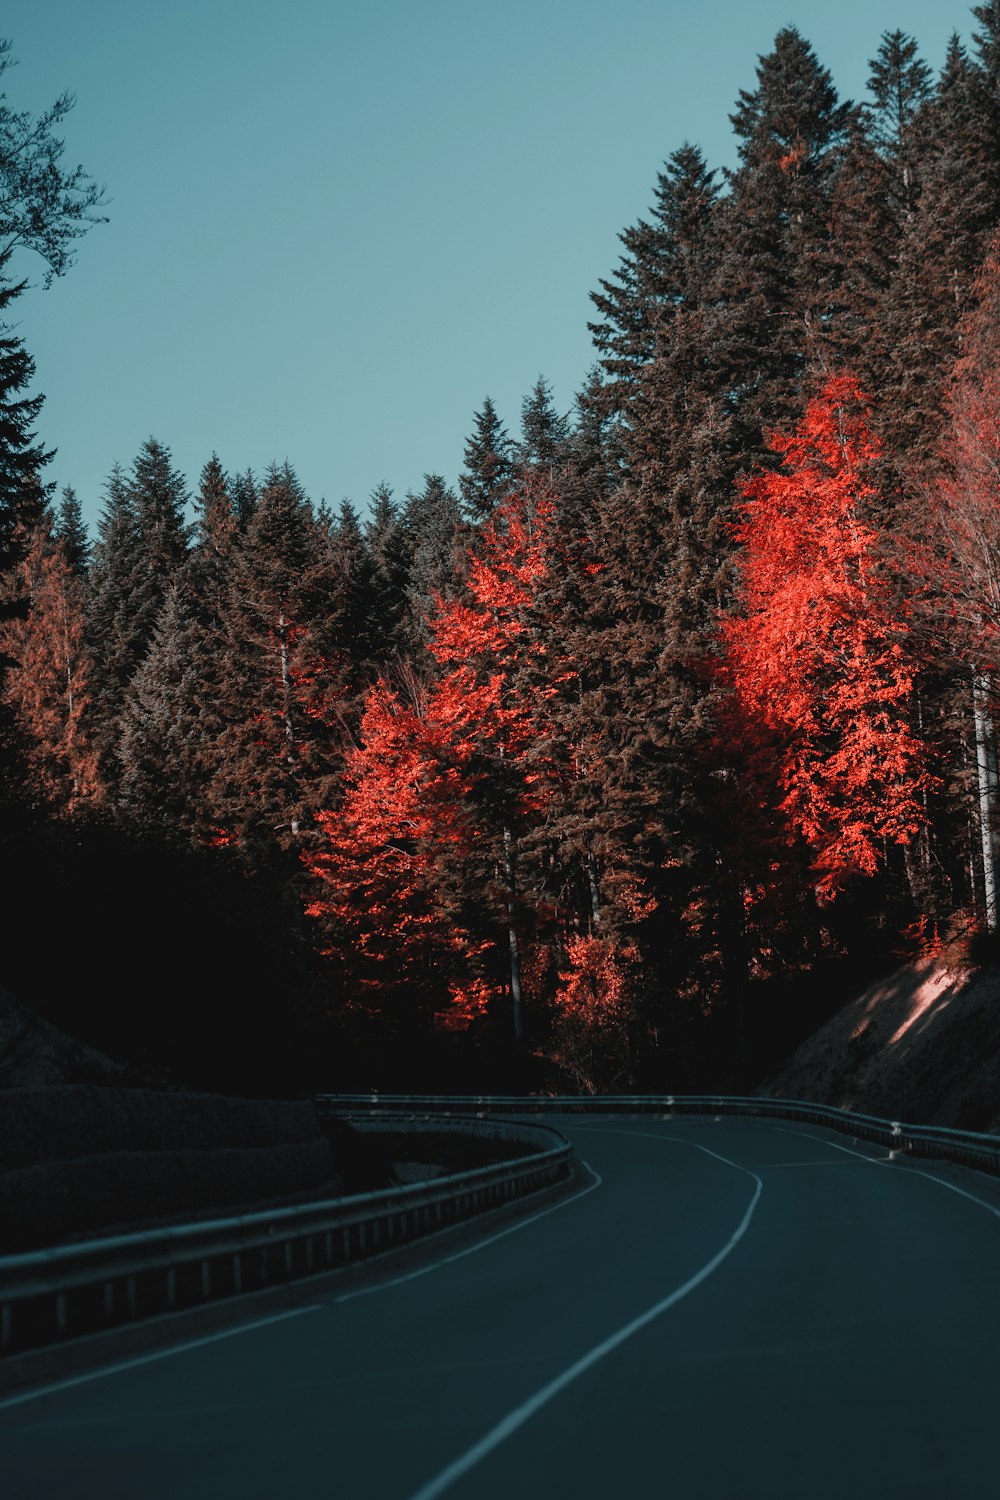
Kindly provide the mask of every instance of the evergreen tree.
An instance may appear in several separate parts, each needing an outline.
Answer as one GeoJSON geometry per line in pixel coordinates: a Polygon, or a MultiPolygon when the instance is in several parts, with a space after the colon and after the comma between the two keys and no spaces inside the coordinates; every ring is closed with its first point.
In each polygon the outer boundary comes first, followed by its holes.
{"type": "Polygon", "coordinates": [[[723,367],[723,381],[736,423],[734,435],[748,458],[762,452],[764,429],[795,415],[807,386],[829,366],[828,346],[833,330],[829,311],[839,280],[838,256],[831,238],[831,206],[838,166],[849,138],[854,108],[839,102],[831,77],[796,28],[779,31],[772,52],[759,59],[756,89],[741,92],[731,120],[738,139],[740,166],[728,175],[730,190],[721,211],[722,252],[718,266],[718,311],[713,332],[723,367]]]}
{"type": "MultiPolygon", "coordinates": [[[[35,376],[35,363],[6,323],[0,322],[0,575],[12,569],[23,556],[29,534],[40,524],[51,488],[42,483],[41,471],[53,455],[38,443],[33,430],[44,400],[42,395],[30,396],[24,393],[35,376]]],[[[0,319],[6,318],[11,303],[24,289],[26,282],[12,284],[6,278],[10,250],[0,254],[0,319]]],[[[3,609],[7,615],[15,605],[8,604],[3,609]]]]}
{"type": "Polygon", "coordinates": [[[425,474],[423,490],[407,494],[402,520],[409,540],[410,563],[407,593],[409,606],[408,634],[412,643],[418,646],[426,641],[426,622],[437,596],[449,597],[453,594],[464,569],[463,526],[459,501],[440,475],[425,474]]]}
{"type": "Polygon", "coordinates": [[[932,94],[932,72],[919,56],[916,41],[900,30],[884,33],[879,51],[871,62],[868,87],[874,103],[871,112],[873,138],[891,172],[894,197],[900,213],[907,217],[914,211],[919,191],[919,119],[932,94]]]}
{"type": "Polygon", "coordinates": [[[664,326],[678,305],[688,299],[693,256],[704,256],[706,226],[718,197],[714,176],[699,149],[687,143],[674,153],[657,176],[651,222],[641,221],[619,235],[626,251],[613,278],[600,281],[601,291],[590,295],[602,319],[589,325],[607,379],[603,387],[591,382],[591,400],[605,416],[623,413],[642,369],[652,360],[664,326]]]}
{"type": "Polygon", "coordinates": [[[133,624],[141,652],[151,640],[153,629],[169,590],[186,558],[188,550],[188,528],[183,517],[188,497],[185,479],[173,468],[169,450],[152,436],[144,444],[133,463],[129,486],[143,562],[143,576],[133,624]]]}
{"type": "Polygon", "coordinates": [[[466,514],[473,523],[481,523],[490,517],[498,503],[510,493],[515,484],[515,469],[512,444],[489,396],[487,396],[480,411],[474,417],[474,430],[464,448],[464,467],[459,483],[466,514]]]}
{"type": "Polygon", "coordinates": [[[540,375],[532,390],[523,400],[521,412],[521,441],[519,445],[519,460],[522,468],[532,468],[546,479],[550,479],[566,456],[570,435],[569,416],[558,414],[553,403],[551,385],[540,375]]]}
{"type": "Polygon", "coordinates": [[[242,534],[247,530],[257,505],[259,496],[256,480],[252,470],[248,468],[244,473],[236,476],[231,482],[230,489],[233,509],[239,530],[242,534]]]}
{"type": "Polygon", "coordinates": [[[237,528],[226,476],[214,453],[202,470],[195,506],[195,545],[170,584],[146,654],[128,686],[123,707],[118,751],[122,805],[133,824],[155,830],[166,841],[205,846],[217,835],[210,814],[211,786],[220,767],[221,742],[234,689],[227,679],[227,623],[237,544],[237,528]]]}
{"type": "Polygon", "coordinates": [[[128,684],[141,661],[146,642],[135,627],[144,585],[144,563],[133,497],[122,469],[116,464],[106,482],[104,506],[98,523],[97,536],[87,580],[86,605],[86,632],[93,663],[93,681],[95,737],[102,760],[102,774],[106,782],[115,778],[118,724],[128,684]]]}
{"type": "Polygon", "coordinates": [[[62,493],[54,534],[63,544],[69,565],[81,578],[86,572],[90,557],[90,543],[88,534],[82,518],[82,509],[75,491],[71,486],[64,486],[62,493]]]}
{"type": "Polygon", "coordinates": [[[221,710],[225,725],[219,737],[216,772],[211,791],[212,821],[224,837],[240,844],[247,859],[267,863],[279,848],[298,848],[309,830],[312,808],[329,793],[337,750],[326,727],[335,719],[343,664],[329,661],[323,649],[323,628],[332,586],[328,560],[310,504],[290,465],[269,469],[251,523],[236,557],[227,613],[222,675],[227,694],[221,710]]]}
{"type": "Polygon", "coordinates": [[[404,627],[408,606],[408,585],[412,560],[410,535],[389,487],[382,482],[373,492],[370,501],[370,517],[365,528],[365,539],[373,569],[374,614],[372,647],[374,659],[383,666],[402,651],[404,640],[404,627]]]}
{"type": "Polygon", "coordinates": [[[880,316],[879,340],[885,350],[884,367],[880,372],[879,435],[891,455],[900,486],[932,461],[944,421],[943,396],[946,377],[959,353],[959,326],[971,305],[974,278],[1000,217],[997,142],[990,91],[981,69],[971,62],[956,37],[952,38],[937,90],[918,115],[920,197],[913,212],[903,225],[894,272],[880,316]]]}
{"type": "Polygon", "coordinates": [[[120,803],[131,824],[175,842],[210,843],[213,831],[206,802],[209,777],[204,709],[204,659],[205,631],[191,591],[179,578],[170,585],[148,649],[128,687],[121,715],[117,751],[120,768],[118,778],[120,803]]]}

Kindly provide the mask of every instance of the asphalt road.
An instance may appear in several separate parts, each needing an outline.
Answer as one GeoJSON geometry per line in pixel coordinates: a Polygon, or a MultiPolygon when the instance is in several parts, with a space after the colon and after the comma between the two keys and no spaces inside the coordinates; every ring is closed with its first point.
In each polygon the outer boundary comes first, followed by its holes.
{"type": "Polygon", "coordinates": [[[318,1500],[619,1500],[765,1500],[912,1500],[996,1496],[1000,1485],[1000,1183],[951,1169],[884,1162],[882,1153],[808,1126],[735,1119],[611,1120],[572,1118],[559,1123],[585,1164],[573,1195],[493,1221],[479,1238],[447,1237],[388,1261],[361,1283],[327,1278],[299,1289],[297,1302],[249,1327],[235,1308],[230,1326],[111,1372],[102,1368],[13,1405],[0,1400],[0,1490],[5,1500],[157,1500],[161,1497],[318,1500]]]}

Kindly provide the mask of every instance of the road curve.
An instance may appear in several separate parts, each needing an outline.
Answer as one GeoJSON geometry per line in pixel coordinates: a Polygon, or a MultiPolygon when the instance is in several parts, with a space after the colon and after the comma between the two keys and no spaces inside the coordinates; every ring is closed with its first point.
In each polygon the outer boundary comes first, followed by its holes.
{"type": "Polygon", "coordinates": [[[604,1119],[575,1116],[558,1121],[585,1165],[572,1196],[493,1221],[479,1240],[447,1236],[387,1261],[361,1283],[328,1278],[301,1287],[282,1313],[221,1330],[0,1404],[0,1470],[4,1500],[158,1500],[162,1497],[321,1500],[612,1500],[654,1496],[680,1500],[869,1500],[935,1500],[996,1494],[1000,1321],[1000,1185],[970,1173],[884,1161],[884,1154],[813,1127],[751,1119],[604,1119]]]}

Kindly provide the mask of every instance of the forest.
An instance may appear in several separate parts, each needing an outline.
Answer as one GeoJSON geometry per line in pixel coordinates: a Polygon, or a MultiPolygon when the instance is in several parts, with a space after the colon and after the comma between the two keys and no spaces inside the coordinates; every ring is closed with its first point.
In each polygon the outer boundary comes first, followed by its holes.
{"type": "MultiPolygon", "coordinates": [[[[11,881],[4,981],[23,1002],[150,1078],[249,1092],[327,1088],[682,1090],[751,1087],[816,1018],[829,980],[963,942],[988,956],[997,920],[995,850],[1000,594],[1000,2],[974,6],[971,46],[954,39],[938,77],[902,30],[881,37],[863,103],[843,100],[806,38],[782,29],[733,108],[737,166],[717,171],[687,142],[666,158],[646,212],[620,234],[621,258],[592,293],[594,364],[567,414],[542,376],[524,398],[516,431],[476,392],[457,493],[436,473],[401,498],[379,484],[365,509],[312,503],[290,464],[228,472],[213,453],[192,485],[153,436],[128,465],[111,462],[97,534],[87,534],[77,494],[48,485],[35,364],[11,323],[13,245],[28,246],[56,276],[102,204],[89,178],[65,176],[43,233],[29,211],[0,222],[0,646],[3,650],[0,821],[11,881]]],[[[4,149],[25,121],[4,108],[4,149]]]]}

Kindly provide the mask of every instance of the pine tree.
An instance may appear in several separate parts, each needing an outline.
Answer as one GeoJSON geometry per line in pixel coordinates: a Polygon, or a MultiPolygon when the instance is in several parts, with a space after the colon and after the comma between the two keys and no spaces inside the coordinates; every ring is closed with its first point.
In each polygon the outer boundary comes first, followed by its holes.
{"type": "MultiPolygon", "coordinates": [[[[36,364],[7,324],[0,322],[0,575],[12,569],[23,555],[28,536],[41,522],[51,487],[42,483],[41,471],[53,455],[38,444],[33,430],[44,400],[42,395],[30,396],[23,394],[34,378],[36,364]]],[[[0,319],[6,318],[11,303],[24,289],[26,282],[12,284],[6,278],[10,250],[0,254],[0,319]]],[[[14,605],[8,604],[3,611],[9,615],[14,605]]]]}
{"type": "Polygon", "coordinates": [[[530,393],[523,399],[521,413],[521,439],[518,449],[519,461],[522,468],[532,470],[546,483],[551,483],[559,466],[566,456],[570,435],[569,416],[559,414],[554,407],[551,385],[540,375],[530,393]]]}
{"type": "Polygon", "coordinates": [[[894,272],[881,314],[879,335],[887,354],[879,381],[880,402],[879,433],[891,454],[900,486],[932,461],[944,421],[943,394],[946,377],[959,353],[959,323],[970,308],[975,275],[1000,217],[1000,194],[994,109],[982,70],[970,61],[957,37],[953,37],[935,94],[922,107],[914,128],[920,154],[920,195],[915,209],[903,225],[894,272]]]}
{"type": "Polygon", "coordinates": [[[407,494],[403,515],[403,523],[409,540],[410,562],[408,587],[409,615],[408,635],[413,646],[420,647],[426,640],[426,622],[437,596],[452,596],[464,569],[464,531],[458,499],[440,475],[426,474],[421,492],[407,494]]]}
{"type": "Polygon", "coordinates": [[[242,534],[247,530],[257,505],[259,497],[258,487],[252,470],[248,468],[244,473],[236,476],[231,482],[230,488],[233,508],[239,530],[242,534]]]}
{"type": "Polygon", "coordinates": [[[196,503],[195,545],[171,582],[145,656],[126,689],[118,748],[122,808],[133,825],[154,830],[169,842],[205,846],[218,835],[210,811],[211,789],[220,766],[221,746],[234,686],[227,679],[227,622],[237,546],[237,530],[227,478],[215,454],[203,467],[196,503]]]}
{"type": "Polygon", "coordinates": [[[214,832],[206,802],[209,774],[204,715],[204,629],[192,595],[179,579],[170,586],[146,654],[128,686],[121,716],[117,751],[120,767],[118,778],[120,803],[132,826],[154,832],[172,842],[210,843],[214,832]]]}
{"type": "Polygon", "coordinates": [[[88,534],[82,518],[82,509],[75,490],[69,486],[64,486],[62,493],[54,534],[64,544],[67,560],[71,568],[81,577],[86,573],[90,557],[90,543],[88,534]]]}
{"type": "Polygon", "coordinates": [[[123,471],[117,464],[106,481],[104,506],[98,524],[97,537],[88,574],[85,611],[87,640],[93,663],[93,684],[95,737],[102,763],[102,777],[107,784],[114,781],[117,767],[116,749],[120,716],[128,684],[140,664],[146,643],[135,628],[144,584],[144,563],[133,498],[123,471]]]}
{"type": "Polygon", "coordinates": [[[270,468],[248,530],[236,555],[226,621],[226,638],[221,671],[227,694],[220,710],[225,724],[218,741],[217,768],[211,792],[212,820],[223,836],[240,845],[249,860],[272,861],[278,848],[299,848],[311,825],[312,809],[329,796],[336,752],[327,727],[335,718],[343,664],[327,662],[321,640],[332,585],[328,558],[310,504],[290,465],[270,468]]]}
{"type": "Polygon", "coordinates": [[[591,385],[591,401],[605,418],[623,413],[638,380],[663,340],[663,330],[676,308],[690,300],[692,273],[700,275],[697,262],[707,256],[706,229],[719,195],[714,175],[698,148],[687,143],[672,154],[657,178],[651,222],[641,221],[619,235],[626,251],[612,279],[601,280],[601,291],[590,295],[602,319],[589,325],[606,379],[603,386],[591,385]]]}
{"type": "Polygon", "coordinates": [[[169,450],[152,436],[144,444],[133,463],[129,484],[143,562],[143,578],[135,609],[134,627],[141,654],[151,639],[153,630],[170,588],[188,554],[188,528],[184,519],[184,509],[188,498],[185,480],[173,467],[169,450]]]}
{"type": "Polygon", "coordinates": [[[513,446],[489,396],[487,396],[480,411],[475,413],[473,433],[466,442],[464,453],[464,467],[459,483],[466,514],[473,523],[482,523],[490,517],[498,504],[514,488],[516,471],[513,456],[513,446]]]}
{"type": "Polygon", "coordinates": [[[913,213],[919,193],[920,172],[919,120],[932,94],[932,72],[919,56],[916,41],[900,30],[884,33],[878,53],[871,62],[868,88],[874,102],[871,112],[873,138],[891,172],[892,190],[898,212],[907,217],[913,213]]]}
{"type": "Polygon", "coordinates": [[[404,643],[404,627],[408,606],[408,586],[412,561],[410,537],[390,488],[384,482],[373,491],[370,501],[370,518],[365,527],[365,541],[373,567],[374,615],[373,656],[381,667],[401,653],[404,643]]]}

